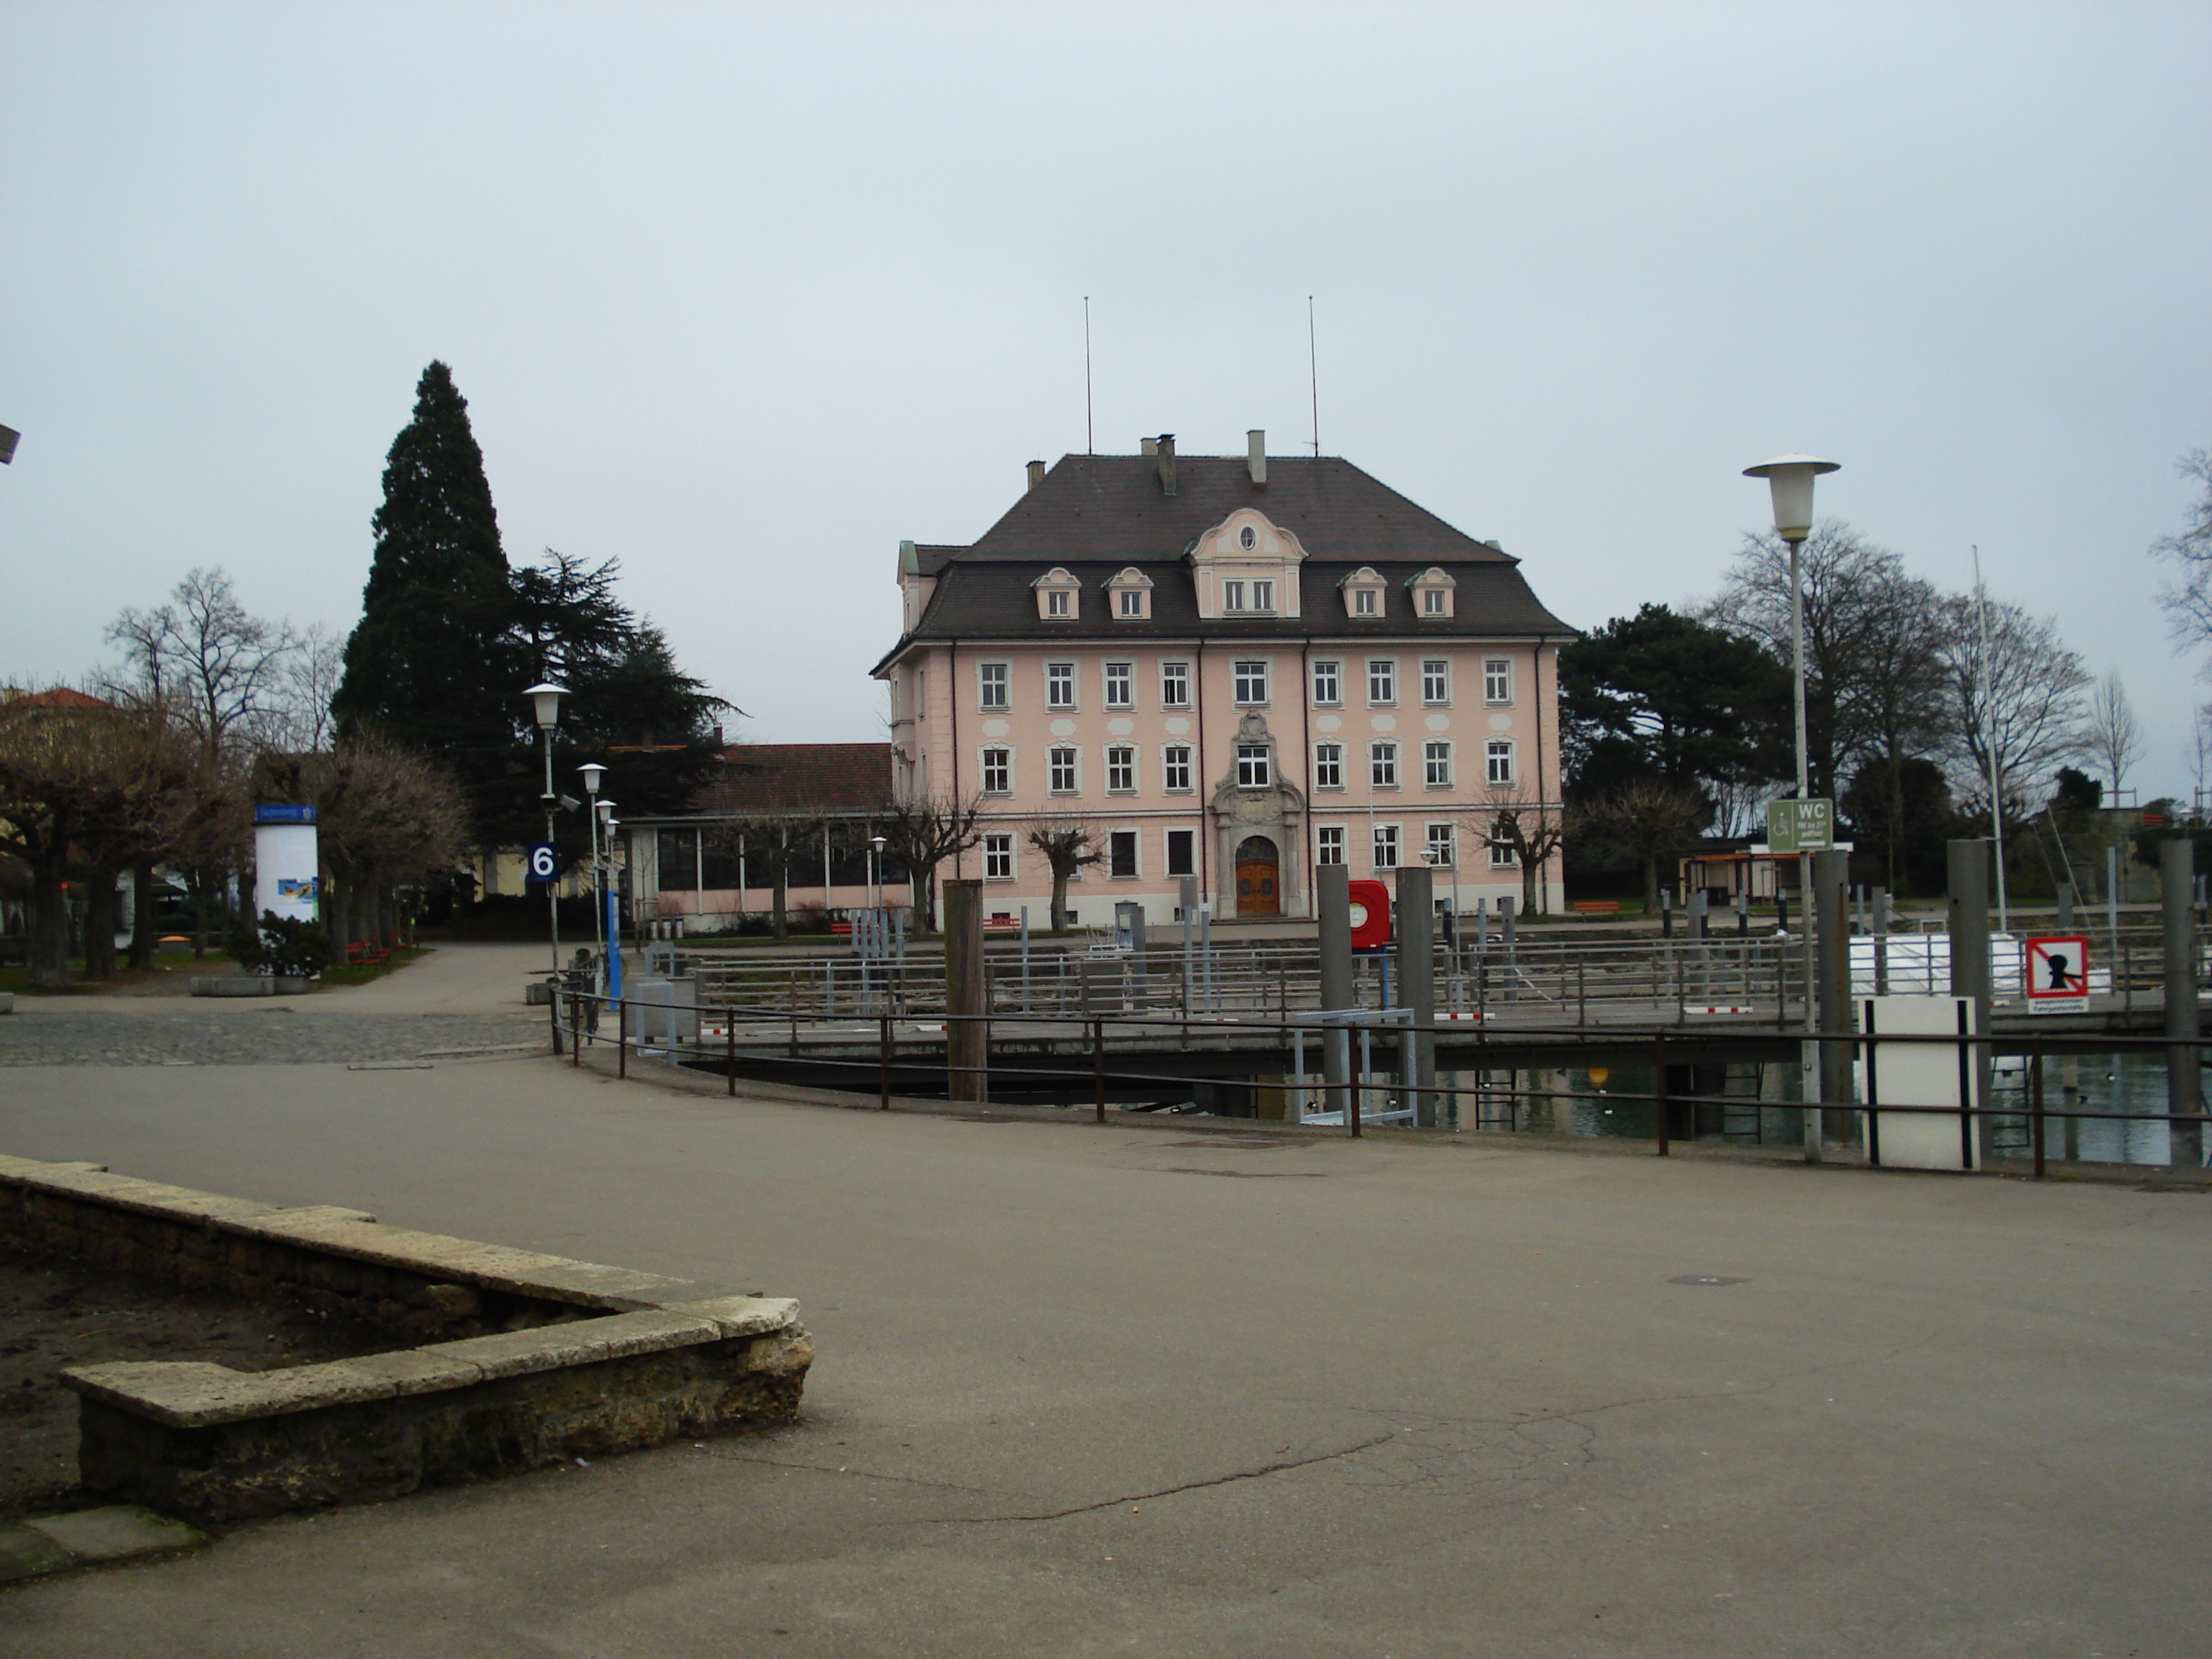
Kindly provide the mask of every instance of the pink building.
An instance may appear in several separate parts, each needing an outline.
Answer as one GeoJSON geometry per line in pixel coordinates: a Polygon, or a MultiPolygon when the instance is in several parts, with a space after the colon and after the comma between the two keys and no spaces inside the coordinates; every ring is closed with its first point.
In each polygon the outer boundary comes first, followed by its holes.
{"type": "Polygon", "coordinates": [[[1256,431],[1243,457],[1180,456],[1164,435],[1133,456],[1069,455],[1050,468],[1030,462],[1027,493],[971,546],[901,544],[903,636],[873,671],[891,687],[894,785],[902,796],[981,802],[983,842],[945,873],[984,880],[986,915],[1045,916],[1051,871],[1028,835],[1039,825],[1082,823],[1104,857],[1069,889],[1079,922],[1105,926],[1118,899],[1143,901],[1152,921],[1174,915],[1180,877],[1194,876],[1218,917],[1310,916],[1313,867],[1345,862],[1356,878],[1426,859],[1445,902],[1530,895],[1542,910],[1559,903],[1557,854],[1525,875],[1513,845],[1541,847],[1559,818],[1556,652],[1575,632],[1539,604],[1513,558],[1444,523],[1341,459],[1268,457],[1256,431]]]}

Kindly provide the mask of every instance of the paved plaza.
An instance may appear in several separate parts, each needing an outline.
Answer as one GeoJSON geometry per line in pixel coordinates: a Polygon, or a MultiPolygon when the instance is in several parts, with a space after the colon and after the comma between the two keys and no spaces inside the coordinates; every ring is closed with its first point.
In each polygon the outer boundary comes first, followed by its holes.
{"type": "MultiPolygon", "coordinates": [[[[1419,1145],[825,1109],[494,1053],[357,1070],[343,1063],[22,1064],[27,1027],[146,1015],[77,1009],[0,1020],[0,1149],[288,1204],[353,1205],[388,1222],[798,1297],[819,1350],[799,1427],[233,1530],[198,1556],[80,1574],[0,1595],[0,1647],[15,1659],[64,1656],[2197,1656],[2211,1609],[2211,1197],[2105,1184],[2017,1182],[1468,1144],[1419,1145]]],[[[518,965],[444,951],[377,986],[379,1006],[330,994],[283,1023],[339,1044],[393,1020],[450,1050],[441,1020],[526,1033],[518,965]]],[[[271,1014],[183,1015],[243,1040],[271,1014]]]]}

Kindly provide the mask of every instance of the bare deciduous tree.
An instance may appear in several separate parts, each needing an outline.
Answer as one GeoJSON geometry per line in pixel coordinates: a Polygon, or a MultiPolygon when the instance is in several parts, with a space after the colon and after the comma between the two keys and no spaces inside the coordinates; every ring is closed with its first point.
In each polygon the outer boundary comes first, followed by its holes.
{"type": "Polygon", "coordinates": [[[288,623],[272,623],[250,615],[238,601],[230,576],[219,568],[194,568],[175,588],[167,601],[144,612],[125,609],[109,627],[107,638],[124,647],[128,688],[141,700],[165,704],[205,750],[213,750],[236,738],[265,738],[285,702],[289,672],[300,645],[288,623]]]}
{"type": "Polygon", "coordinates": [[[2153,542],[2152,553],[2179,566],[2179,579],[2160,590],[2160,603],[2167,610],[2176,636],[2185,644],[2212,643],[2212,449],[2198,449],[2186,453],[2177,464],[2178,471],[2203,486],[2203,493],[2191,506],[2182,530],[2153,542]]]}
{"type": "Polygon", "coordinates": [[[1945,657],[1955,713],[1953,768],[1954,792],[1961,801],[1989,801],[1993,770],[2003,811],[2016,811],[2023,803],[2018,793],[2083,752],[2084,689],[2091,681],[2077,654],[2063,646],[2052,621],[2033,617],[2018,606],[1972,596],[1956,596],[1946,601],[1945,657]]]}
{"type": "Polygon", "coordinates": [[[976,847],[982,837],[977,823],[981,806],[981,796],[971,796],[963,801],[920,796],[887,808],[882,830],[890,852],[908,867],[915,914],[933,926],[936,914],[936,872],[939,865],[976,847]]]}
{"type": "Polygon", "coordinates": [[[2091,695],[2084,732],[2086,750],[2093,763],[2103,771],[2111,793],[2109,804],[2117,806],[2124,775],[2142,752],[2141,729],[2119,674],[2114,669],[2101,678],[2091,695]]]}
{"type": "Polygon", "coordinates": [[[1049,926],[1055,931],[1073,926],[1066,901],[1067,884],[1082,868],[1099,863],[1104,856],[1103,836],[1099,826],[1089,819],[1053,816],[1030,820],[1023,827],[1024,840],[1045,858],[1053,878],[1049,911],[1049,926]]]}
{"type": "Polygon", "coordinates": [[[1562,807],[1537,801],[1522,788],[1509,787],[1491,787],[1486,798],[1492,814],[1482,838],[1486,846],[1502,845],[1510,848],[1522,874],[1522,914],[1533,916],[1541,908],[1541,879],[1543,866],[1557,854],[1565,842],[1568,825],[1562,807]]]}
{"type": "Polygon", "coordinates": [[[1680,848],[1707,823],[1710,808],[1695,792],[1655,781],[1628,785],[1597,799],[1580,812],[1581,827],[1600,835],[1638,859],[1642,867],[1646,911],[1658,908],[1659,862],[1662,854],[1680,848]]]}
{"type": "Polygon", "coordinates": [[[773,937],[781,940],[788,932],[790,875],[796,862],[804,857],[821,858],[827,821],[821,814],[795,811],[733,819],[710,833],[719,851],[733,855],[742,853],[749,872],[755,865],[768,871],[771,887],[770,923],[773,937]]]}

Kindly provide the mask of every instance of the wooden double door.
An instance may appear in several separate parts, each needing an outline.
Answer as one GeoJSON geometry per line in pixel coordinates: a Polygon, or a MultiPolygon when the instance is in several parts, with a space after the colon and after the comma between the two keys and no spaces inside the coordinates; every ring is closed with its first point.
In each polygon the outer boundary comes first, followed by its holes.
{"type": "Polygon", "coordinates": [[[1234,860],[1237,915],[1273,915],[1281,914],[1280,860],[1276,842],[1265,836],[1253,836],[1243,840],[1237,848],[1234,860]]]}

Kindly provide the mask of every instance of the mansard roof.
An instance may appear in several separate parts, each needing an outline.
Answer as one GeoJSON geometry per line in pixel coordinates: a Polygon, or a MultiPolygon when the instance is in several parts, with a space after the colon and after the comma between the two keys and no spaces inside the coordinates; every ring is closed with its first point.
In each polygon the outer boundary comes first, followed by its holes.
{"type": "Polygon", "coordinates": [[[1515,560],[1493,544],[1468,536],[1340,458],[1267,458],[1266,485],[1255,484],[1246,457],[1176,456],[1174,495],[1164,489],[1160,459],[1152,456],[1066,455],[970,547],[917,546],[917,573],[936,576],[935,588],[915,628],[884,659],[920,641],[1224,639],[1563,636],[1575,631],[1538,601],[1515,560]],[[1302,616],[1201,618],[1186,555],[1200,537],[1240,508],[1251,508],[1297,537],[1307,556],[1297,571],[1302,616]],[[1074,618],[1040,617],[1030,583],[1058,566],[1083,580],[1074,618]],[[1153,580],[1151,616],[1134,620],[1110,615],[1105,585],[1127,566],[1153,580]],[[1453,617],[1421,617],[1407,582],[1434,567],[1449,572],[1455,587],[1453,617]],[[1388,583],[1380,615],[1346,617],[1340,583],[1365,566],[1388,583]]]}

